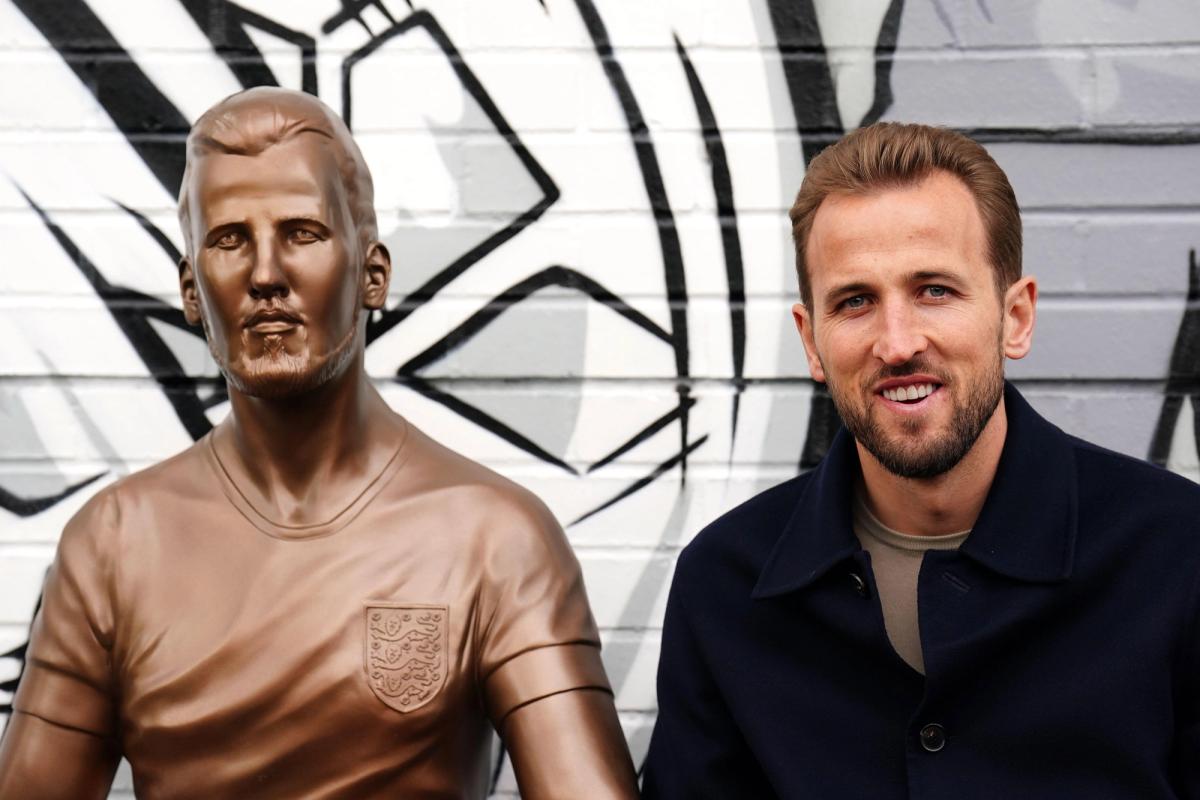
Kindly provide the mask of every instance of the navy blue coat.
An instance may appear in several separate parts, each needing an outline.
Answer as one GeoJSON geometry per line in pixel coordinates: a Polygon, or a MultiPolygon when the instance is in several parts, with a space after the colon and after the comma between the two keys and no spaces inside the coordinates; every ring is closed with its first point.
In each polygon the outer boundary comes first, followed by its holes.
{"type": "Polygon", "coordinates": [[[843,430],[818,468],[759,495],[707,526],[680,555],[668,602],[658,679],[659,713],[645,769],[644,798],[699,800],[706,798],[934,798],[1018,800],[1200,798],[1200,534],[1200,487],[1178,476],[1069,436],[1039,417],[1010,385],[1005,394],[1009,429],[997,473],[974,529],[959,551],[928,551],[919,574],[918,600],[925,678],[899,659],[888,640],[868,558],[850,529],[851,494],[858,465],[853,439],[843,430]]]}

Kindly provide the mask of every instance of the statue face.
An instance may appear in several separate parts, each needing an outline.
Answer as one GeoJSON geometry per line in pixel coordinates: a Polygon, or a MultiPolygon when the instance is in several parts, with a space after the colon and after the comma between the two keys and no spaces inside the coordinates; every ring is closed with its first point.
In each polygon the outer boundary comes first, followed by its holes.
{"type": "Polygon", "coordinates": [[[253,156],[210,153],[195,162],[190,192],[193,256],[183,275],[184,308],[191,322],[202,321],[212,353],[233,388],[251,396],[284,397],[310,391],[343,373],[363,350],[363,333],[358,321],[363,303],[367,269],[342,182],[326,139],[318,134],[302,134],[253,156]]]}

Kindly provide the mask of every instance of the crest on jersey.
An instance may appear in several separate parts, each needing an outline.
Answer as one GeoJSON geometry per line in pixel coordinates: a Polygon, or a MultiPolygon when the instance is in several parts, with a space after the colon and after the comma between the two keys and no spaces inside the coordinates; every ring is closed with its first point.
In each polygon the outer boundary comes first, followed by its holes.
{"type": "Polygon", "coordinates": [[[364,665],[369,685],[376,697],[393,709],[406,713],[420,708],[428,703],[438,694],[445,682],[448,657],[448,607],[444,605],[402,604],[368,601],[365,608],[365,642],[364,665]]]}

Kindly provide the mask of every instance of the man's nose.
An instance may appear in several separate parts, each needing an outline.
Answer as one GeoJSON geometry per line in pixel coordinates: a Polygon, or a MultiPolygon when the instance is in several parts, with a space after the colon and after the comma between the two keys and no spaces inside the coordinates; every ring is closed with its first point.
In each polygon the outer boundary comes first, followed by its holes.
{"type": "Polygon", "coordinates": [[[919,315],[907,304],[900,302],[891,302],[883,305],[878,316],[879,326],[876,334],[872,354],[887,365],[898,365],[906,362],[925,350],[928,344],[919,315]]]}
{"type": "Polygon", "coordinates": [[[287,296],[289,289],[286,275],[282,267],[280,250],[272,237],[261,237],[254,249],[254,263],[251,271],[249,293],[256,299],[266,299],[277,296],[283,297],[287,296]]]}

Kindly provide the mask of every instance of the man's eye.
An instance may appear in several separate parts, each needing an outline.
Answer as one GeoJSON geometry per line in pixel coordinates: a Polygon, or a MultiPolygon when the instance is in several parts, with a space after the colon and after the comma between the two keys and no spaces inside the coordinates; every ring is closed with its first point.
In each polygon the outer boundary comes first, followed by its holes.
{"type": "Polygon", "coordinates": [[[855,309],[859,309],[865,306],[866,302],[866,297],[862,295],[855,295],[843,301],[843,306],[848,309],[854,310],[855,309]]]}
{"type": "Polygon", "coordinates": [[[926,291],[929,296],[935,298],[941,298],[949,295],[949,291],[946,287],[938,285],[933,285],[926,287],[926,291]]]}
{"type": "Polygon", "coordinates": [[[233,249],[237,247],[241,244],[242,239],[239,233],[230,231],[224,234],[219,237],[213,245],[221,249],[233,249]]]}

